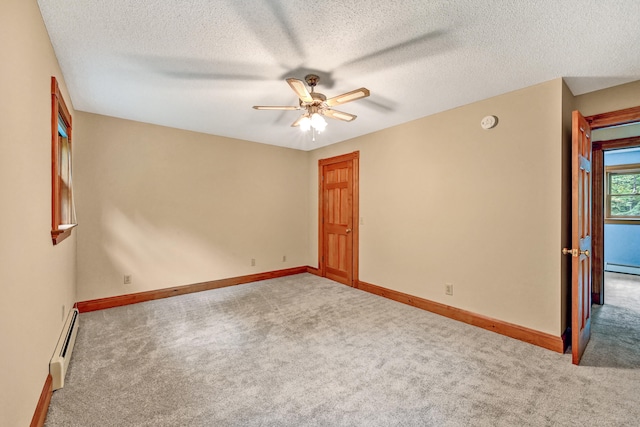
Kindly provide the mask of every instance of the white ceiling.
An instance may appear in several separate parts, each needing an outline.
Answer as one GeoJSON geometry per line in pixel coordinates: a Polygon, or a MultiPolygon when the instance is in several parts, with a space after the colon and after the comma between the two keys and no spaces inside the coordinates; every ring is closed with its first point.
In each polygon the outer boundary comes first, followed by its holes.
{"type": "Polygon", "coordinates": [[[315,2],[305,0],[37,0],[76,110],[84,111],[201,132],[305,150],[317,148],[507,92],[563,76],[575,95],[640,79],[640,0],[432,0],[326,0],[315,2]],[[296,96],[284,79],[291,76],[302,80],[311,70],[322,78],[316,90],[330,97],[364,86],[371,90],[371,97],[339,107],[359,117],[350,123],[328,119],[328,129],[313,142],[310,135],[289,126],[298,116],[300,111],[256,111],[252,105],[298,105],[296,96]]]}

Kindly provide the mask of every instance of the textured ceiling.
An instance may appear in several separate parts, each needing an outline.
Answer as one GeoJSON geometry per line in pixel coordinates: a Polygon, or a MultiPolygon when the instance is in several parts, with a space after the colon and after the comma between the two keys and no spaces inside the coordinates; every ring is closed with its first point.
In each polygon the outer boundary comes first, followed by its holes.
{"type": "Polygon", "coordinates": [[[306,0],[74,0],[37,0],[76,110],[305,150],[317,148],[507,92],[563,76],[575,95],[640,79],[640,0],[482,0],[395,0],[310,1],[306,0]],[[316,90],[330,97],[364,86],[371,90],[371,97],[343,105],[339,109],[359,116],[351,124],[330,119],[327,130],[312,141],[311,136],[289,126],[299,115],[300,111],[256,111],[252,105],[296,105],[297,98],[284,79],[288,77],[303,79],[311,70],[322,78],[316,90]]]}

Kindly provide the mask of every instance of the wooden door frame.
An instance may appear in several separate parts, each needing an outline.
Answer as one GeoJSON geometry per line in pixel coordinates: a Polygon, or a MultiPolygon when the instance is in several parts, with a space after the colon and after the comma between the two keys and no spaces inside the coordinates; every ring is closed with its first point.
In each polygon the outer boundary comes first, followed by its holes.
{"type": "MultiPolygon", "coordinates": [[[[598,304],[604,304],[604,190],[602,177],[604,173],[604,151],[634,146],[638,146],[638,137],[606,141],[599,141],[592,144],[593,177],[593,204],[592,209],[593,215],[592,248],[593,253],[592,262],[592,302],[598,304]]],[[[593,130],[636,122],[640,122],[640,106],[630,108],[594,115],[585,117],[593,130]]]]}
{"type": "Polygon", "coordinates": [[[318,240],[318,257],[319,273],[321,277],[326,277],[326,264],[323,259],[324,247],[324,195],[323,168],[328,165],[346,161],[352,161],[352,183],[353,187],[352,200],[352,222],[353,224],[351,233],[353,241],[352,249],[353,253],[352,268],[352,278],[350,286],[356,287],[359,279],[359,159],[360,151],[354,152],[330,158],[318,160],[318,186],[319,190],[318,215],[318,225],[319,229],[318,240]]]}

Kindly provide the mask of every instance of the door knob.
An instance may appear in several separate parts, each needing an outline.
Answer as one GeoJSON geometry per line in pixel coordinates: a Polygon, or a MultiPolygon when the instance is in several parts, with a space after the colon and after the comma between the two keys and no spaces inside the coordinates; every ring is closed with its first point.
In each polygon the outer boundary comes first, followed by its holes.
{"type": "Polygon", "coordinates": [[[590,251],[588,250],[581,251],[578,249],[573,249],[563,248],[562,250],[562,254],[567,255],[572,255],[573,257],[577,257],[582,254],[586,255],[586,257],[590,257],[590,251]]]}
{"type": "Polygon", "coordinates": [[[352,230],[349,228],[347,228],[346,231],[347,234],[351,232],[352,230]]]}

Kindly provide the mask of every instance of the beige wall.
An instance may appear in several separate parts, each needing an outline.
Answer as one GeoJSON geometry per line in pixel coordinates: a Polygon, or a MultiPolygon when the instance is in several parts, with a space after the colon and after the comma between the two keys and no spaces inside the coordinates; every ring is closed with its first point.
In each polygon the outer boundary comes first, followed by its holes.
{"type": "Polygon", "coordinates": [[[633,82],[598,91],[585,94],[575,97],[575,107],[585,116],[593,115],[628,108],[640,106],[640,80],[633,82]]]}
{"type": "MultiPolygon", "coordinates": [[[[587,116],[634,107],[640,106],[640,81],[634,82],[599,91],[581,95],[575,98],[576,108],[580,110],[583,115],[587,116]]],[[[593,134],[594,141],[599,141],[629,137],[639,135],[640,123],[622,128],[606,128],[595,130],[593,134]]]]}
{"type": "Polygon", "coordinates": [[[372,283],[559,336],[566,326],[567,270],[559,250],[567,241],[567,116],[574,107],[588,115],[639,105],[640,81],[574,98],[560,79],[425,118],[308,153],[83,113],[74,113],[75,185],[80,225],[69,238],[54,248],[50,238],[50,75],[56,75],[69,105],[70,101],[35,0],[7,0],[0,7],[0,42],[3,54],[0,140],[5,154],[0,158],[3,234],[0,245],[0,341],[15,343],[2,349],[0,363],[5,368],[0,389],[0,425],[21,426],[29,423],[48,371],[48,362],[72,302],[310,264],[317,265],[317,159],[361,150],[361,180],[360,279],[372,283]],[[479,120],[489,113],[501,118],[497,129],[481,131],[479,120]],[[455,284],[454,297],[444,296],[444,282],[455,284]],[[134,276],[131,286],[121,283],[124,273],[134,276]]]}
{"type": "Polygon", "coordinates": [[[563,153],[562,135],[563,81],[558,79],[442,113],[314,151],[310,158],[310,263],[317,266],[317,172],[317,160],[360,149],[360,214],[364,222],[360,227],[360,276],[361,280],[558,336],[563,332],[561,255],[563,206],[561,190],[563,153]],[[480,119],[489,113],[499,117],[499,125],[492,130],[486,131],[480,128],[480,119]],[[445,282],[454,284],[454,296],[445,296],[445,282]]]}
{"type": "Polygon", "coordinates": [[[308,217],[308,169],[306,152],[202,134],[85,113],[78,113],[76,125],[76,154],[75,181],[78,228],[78,300],[86,300],[306,265],[308,217]],[[124,274],[132,274],[132,285],[123,285],[124,274]],[[251,266],[251,258],[256,259],[256,266],[251,266]]]}
{"type": "MultiPolygon", "coordinates": [[[[597,129],[592,132],[593,142],[600,141],[605,141],[640,136],[640,122],[636,123],[623,126],[619,126],[607,128],[603,128],[597,129]]],[[[640,100],[638,102],[640,105],[640,100]]]]}
{"type": "Polygon", "coordinates": [[[62,76],[35,0],[6,0],[0,7],[0,43],[2,55],[0,70],[2,93],[0,100],[0,137],[3,153],[0,157],[0,193],[2,197],[0,219],[3,228],[0,240],[0,286],[2,294],[0,301],[0,365],[2,369],[0,376],[0,426],[25,426],[29,424],[48,373],[48,365],[63,325],[63,306],[66,313],[75,301],[76,241],[75,233],[57,246],[51,244],[51,108],[50,79],[53,74],[58,78],[68,106],[71,107],[62,76]]]}

